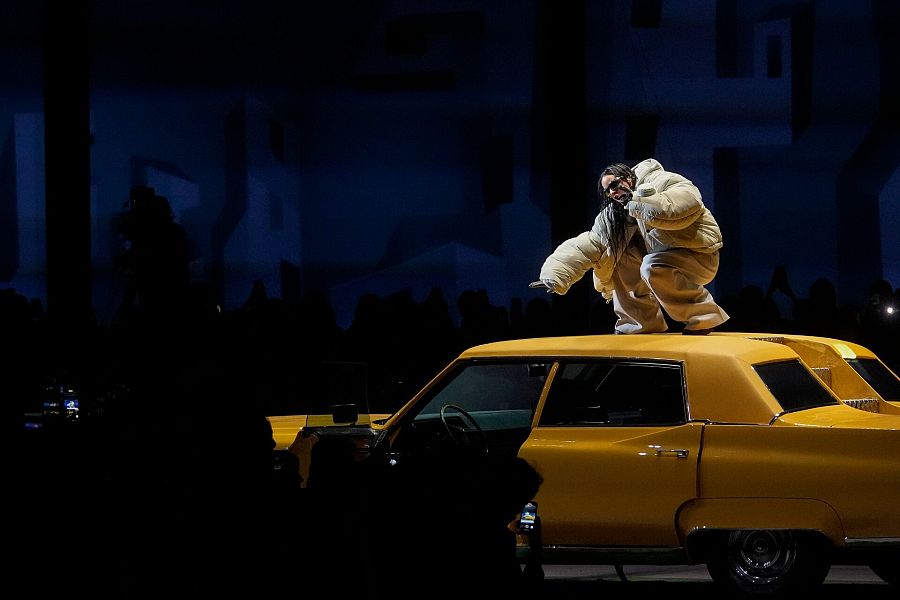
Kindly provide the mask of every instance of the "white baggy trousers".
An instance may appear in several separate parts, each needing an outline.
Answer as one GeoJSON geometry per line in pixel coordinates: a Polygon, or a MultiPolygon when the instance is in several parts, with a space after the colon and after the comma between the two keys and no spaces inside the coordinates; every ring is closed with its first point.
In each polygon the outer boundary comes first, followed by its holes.
{"type": "Polygon", "coordinates": [[[616,265],[612,278],[615,288],[613,295],[614,310],[618,318],[615,328],[617,333],[631,334],[665,332],[668,328],[662,309],[673,319],[684,323],[686,329],[700,330],[718,326],[730,318],[704,286],[712,281],[719,267],[719,252],[701,253],[686,249],[678,248],[643,254],[642,248],[631,244],[616,265]]]}

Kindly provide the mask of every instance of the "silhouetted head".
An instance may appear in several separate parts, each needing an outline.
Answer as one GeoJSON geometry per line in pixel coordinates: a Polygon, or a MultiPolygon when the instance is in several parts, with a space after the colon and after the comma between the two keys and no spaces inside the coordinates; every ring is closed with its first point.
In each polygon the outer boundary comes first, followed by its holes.
{"type": "Polygon", "coordinates": [[[128,205],[133,209],[138,209],[152,205],[153,201],[156,196],[155,188],[144,185],[139,185],[131,188],[130,192],[128,205]]]}

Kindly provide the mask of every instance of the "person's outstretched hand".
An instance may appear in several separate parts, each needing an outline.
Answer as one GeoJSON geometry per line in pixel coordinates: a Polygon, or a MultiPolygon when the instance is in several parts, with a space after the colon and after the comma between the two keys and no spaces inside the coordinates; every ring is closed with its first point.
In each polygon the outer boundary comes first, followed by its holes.
{"type": "Polygon", "coordinates": [[[556,285],[554,281],[549,279],[544,279],[529,283],[529,288],[545,288],[547,293],[552,293],[556,292],[556,285]]]}

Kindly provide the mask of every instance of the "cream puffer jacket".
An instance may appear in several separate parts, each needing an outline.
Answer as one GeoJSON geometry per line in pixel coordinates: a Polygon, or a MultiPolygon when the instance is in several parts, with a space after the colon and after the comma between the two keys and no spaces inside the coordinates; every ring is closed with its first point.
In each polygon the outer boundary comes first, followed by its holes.
{"type": "MultiPolygon", "coordinates": [[[[676,173],[666,171],[658,161],[651,158],[641,162],[634,167],[638,182],[632,200],[626,203],[625,209],[637,222],[626,228],[626,237],[629,241],[636,232],[643,236],[648,253],[658,252],[673,248],[683,248],[703,253],[717,252],[723,245],[720,229],[712,214],[702,202],[700,191],[691,181],[676,173]]],[[[613,289],[612,276],[619,256],[613,256],[609,242],[612,226],[611,216],[613,208],[610,203],[597,215],[591,229],[565,241],[545,260],[540,273],[540,280],[553,280],[556,293],[563,294],[592,268],[594,286],[607,300],[611,299],[613,289]]]]}

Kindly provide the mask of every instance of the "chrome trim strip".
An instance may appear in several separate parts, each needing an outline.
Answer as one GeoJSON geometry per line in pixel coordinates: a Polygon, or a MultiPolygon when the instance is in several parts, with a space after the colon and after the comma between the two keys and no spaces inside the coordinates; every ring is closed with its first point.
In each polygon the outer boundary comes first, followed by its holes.
{"type": "Polygon", "coordinates": [[[900,537],[881,537],[877,538],[845,538],[845,542],[846,546],[859,547],[869,547],[900,546],[900,537]]]}

